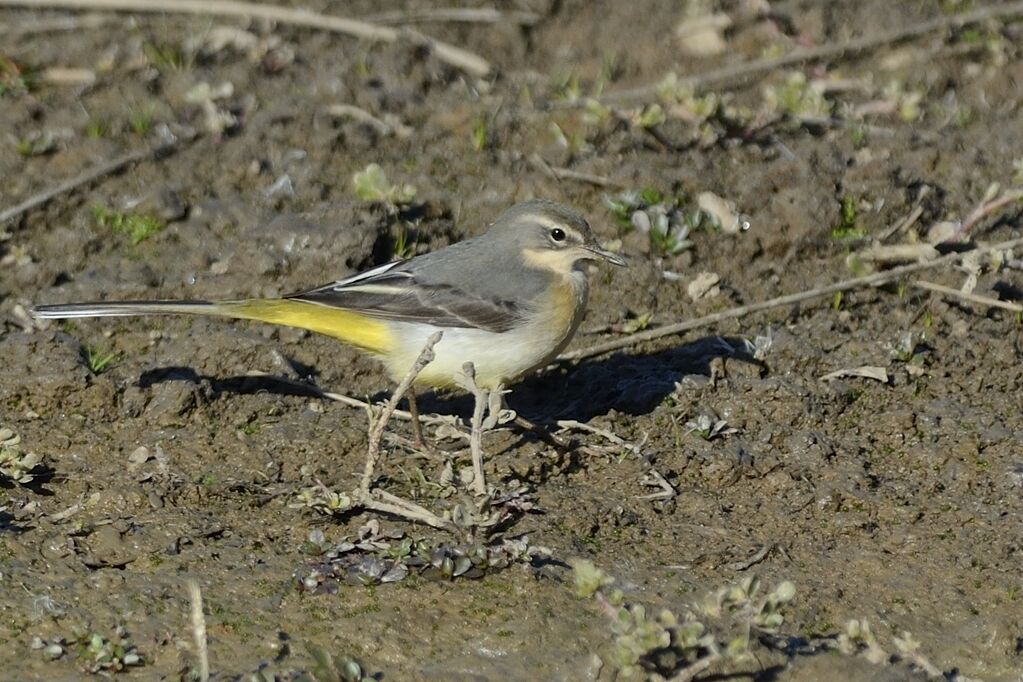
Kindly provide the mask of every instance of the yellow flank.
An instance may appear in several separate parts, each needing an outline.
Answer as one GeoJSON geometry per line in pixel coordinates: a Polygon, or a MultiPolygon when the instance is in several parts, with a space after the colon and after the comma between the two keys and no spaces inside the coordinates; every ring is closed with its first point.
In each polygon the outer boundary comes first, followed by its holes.
{"type": "Polygon", "coordinates": [[[224,314],[235,317],[300,328],[323,334],[377,354],[387,354],[393,350],[393,340],[390,330],[385,322],[357,312],[288,299],[250,300],[227,301],[216,304],[224,314]]]}

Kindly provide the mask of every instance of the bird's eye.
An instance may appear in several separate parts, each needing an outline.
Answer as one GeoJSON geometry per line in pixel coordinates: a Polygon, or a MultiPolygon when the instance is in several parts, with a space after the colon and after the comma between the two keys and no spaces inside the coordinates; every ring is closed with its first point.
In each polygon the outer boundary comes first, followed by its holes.
{"type": "Polygon", "coordinates": [[[565,231],[559,228],[553,228],[550,233],[551,238],[556,242],[561,242],[566,239],[566,235],[565,231]]]}

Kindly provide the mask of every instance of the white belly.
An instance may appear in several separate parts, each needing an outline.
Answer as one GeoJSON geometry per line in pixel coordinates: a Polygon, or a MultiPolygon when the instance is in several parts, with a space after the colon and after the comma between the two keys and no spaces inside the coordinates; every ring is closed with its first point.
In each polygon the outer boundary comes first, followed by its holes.
{"type": "MultiPolygon", "coordinates": [[[[551,302],[541,308],[545,314],[532,316],[520,326],[507,332],[498,333],[472,328],[448,328],[434,348],[435,358],[419,375],[416,383],[436,387],[454,387],[454,378],[466,362],[474,363],[478,385],[488,389],[507,384],[548,362],[568,344],[582,319],[586,301],[586,282],[583,273],[573,273],[564,286],[552,294],[551,302]]],[[[429,338],[438,328],[430,324],[393,322],[389,324],[395,337],[401,339],[402,350],[385,359],[389,372],[396,381],[405,376],[429,338]]]]}

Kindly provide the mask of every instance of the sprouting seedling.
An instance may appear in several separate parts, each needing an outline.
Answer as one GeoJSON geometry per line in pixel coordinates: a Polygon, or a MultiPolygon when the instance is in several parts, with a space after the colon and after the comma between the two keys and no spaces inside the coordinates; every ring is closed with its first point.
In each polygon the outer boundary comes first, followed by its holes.
{"type": "Polygon", "coordinates": [[[727,424],[726,420],[716,419],[709,415],[705,414],[700,414],[695,420],[691,420],[686,423],[687,433],[693,433],[704,440],[710,441],[717,437],[735,433],[739,430],[735,428],[727,428],[727,424]]]}
{"type": "Polygon", "coordinates": [[[16,141],[16,149],[19,154],[24,157],[42,156],[53,152],[56,148],[56,139],[52,132],[46,131],[36,131],[16,141]]]}
{"type": "Polygon", "coordinates": [[[635,229],[647,235],[653,252],[661,256],[673,256],[693,247],[690,234],[699,231],[718,231],[722,228],[720,221],[711,213],[694,204],[690,204],[688,199],[666,196],[655,188],[647,187],[642,189],[626,191],[612,197],[605,197],[605,203],[623,232],[635,229]]]}
{"type": "Polygon", "coordinates": [[[587,560],[572,561],[579,597],[594,599],[610,621],[610,629],[614,639],[606,660],[624,677],[641,676],[645,679],[696,679],[701,672],[718,662],[738,663],[749,660],[761,640],[759,635],[776,633],[784,621],[783,607],[795,597],[795,585],[785,580],[764,596],[759,596],[760,581],[754,577],[747,578],[740,583],[717,590],[681,617],[667,609],[653,611],[640,604],[626,603],[623,593],[616,589],[605,592],[614,580],[587,560]]]}
{"type": "Polygon", "coordinates": [[[862,239],[866,236],[865,230],[860,226],[856,200],[850,196],[841,197],[840,206],[840,220],[838,224],[833,227],[830,233],[831,239],[838,241],[862,239]]]}
{"type": "Polygon", "coordinates": [[[152,126],[153,120],[153,112],[151,107],[140,107],[131,109],[128,114],[128,125],[133,133],[141,137],[145,137],[149,132],[152,126]]]}
{"type": "Polygon", "coordinates": [[[771,110],[786,114],[798,120],[812,120],[829,118],[832,113],[832,105],[825,97],[821,88],[811,81],[802,72],[793,72],[781,86],[768,86],[764,91],[764,97],[767,107],[771,110]]]}
{"type": "Polygon", "coordinates": [[[91,209],[92,215],[95,222],[100,228],[107,229],[119,234],[125,235],[132,246],[136,246],[146,240],[162,231],[166,226],[164,222],[157,218],[142,214],[127,213],[114,210],[101,204],[94,204],[91,209]]]}
{"type": "Polygon", "coordinates": [[[306,643],[306,649],[316,663],[309,672],[311,679],[315,682],[370,682],[376,678],[365,673],[362,667],[355,659],[348,657],[343,657],[336,659],[329,653],[310,643],[306,643]]]}
{"type": "Polygon", "coordinates": [[[919,361],[923,358],[923,354],[927,349],[924,343],[924,335],[922,334],[907,331],[902,333],[896,343],[889,345],[891,356],[896,360],[903,363],[915,363],[919,361]]]}
{"type": "Polygon", "coordinates": [[[86,366],[92,374],[99,375],[111,366],[119,357],[115,350],[107,350],[98,346],[88,346],[83,348],[82,353],[86,366]]]}
{"type": "Polygon", "coordinates": [[[0,478],[24,485],[31,483],[35,476],[33,472],[41,461],[42,457],[34,453],[23,452],[20,446],[21,438],[8,428],[0,428],[0,478]]]}
{"type": "Polygon", "coordinates": [[[389,184],[386,175],[380,166],[372,162],[361,171],[356,172],[353,176],[353,184],[355,193],[358,198],[365,201],[378,202],[397,206],[410,203],[417,194],[417,187],[409,184],[389,184]]]}
{"type": "Polygon", "coordinates": [[[96,632],[78,632],[73,642],[78,656],[79,661],[86,672],[103,674],[121,671],[127,668],[144,665],[144,661],[134,645],[130,643],[127,632],[120,625],[115,630],[115,635],[113,639],[109,639],[96,632]]]}
{"type": "Polygon", "coordinates": [[[303,489],[298,493],[296,502],[290,506],[297,508],[307,507],[326,515],[339,515],[350,511],[355,505],[354,500],[344,492],[332,490],[317,480],[317,485],[303,489]]]}
{"type": "Polygon", "coordinates": [[[488,115],[481,115],[478,119],[472,130],[471,136],[473,149],[478,152],[487,148],[490,142],[490,136],[489,127],[490,121],[488,115]]]}
{"type": "Polygon", "coordinates": [[[398,228],[393,247],[393,254],[394,258],[404,260],[412,257],[415,253],[417,240],[410,233],[406,226],[403,225],[398,228]]]}

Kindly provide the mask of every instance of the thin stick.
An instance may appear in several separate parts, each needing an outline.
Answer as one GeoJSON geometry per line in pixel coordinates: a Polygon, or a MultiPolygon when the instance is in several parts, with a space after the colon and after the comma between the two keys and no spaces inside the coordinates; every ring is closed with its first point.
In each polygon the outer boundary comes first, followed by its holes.
{"type": "Polygon", "coordinates": [[[382,12],[363,17],[364,21],[388,25],[430,22],[475,23],[512,23],[520,25],[533,25],[539,22],[541,16],[531,12],[515,11],[503,12],[494,8],[435,8],[422,10],[382,12]]]}
{"type": "Polygon", "coordinates": [[[375,489],[370,496],[366,496],[360,501],[360,505],[366,509],[394,515],[425,523],[433,527],[446,530],[457,530],[455,524],[440,517],[423,507],[380,489],[375,489]]]}
{"type": "MultiPolygon", "coordinates": [[[[127,153],[111,161],[99,165],[83,173],[78,176],[40,193],[14,206],[0,212],[0,225],[27,212],[44,205],[55,198],[67,193],[107,175],[115,173],[134,163],[153,157],[162,157],[176,150],[180,140],[176,138],[174,140],[160,144],[150,148],[140,149],[127,153]]],[[[6,0],[0,0],[1,5],[6,0]]]]}
{"type": "Polygon", "coordinates": [[[408,372],[385,405],[380,415],[372,426],[370,432],[368,450],[359,492],[362,498],[368,498],[376,465],[380,455],[380,445],[386,425],[395,411],[398,403],[405,394],[423,368],[435,358],[433,348],[443,335],[443,331],[437,331],[428,338],[424,347],[408,372]]]}
{"type": "Polygon", "coordinates": [[[0,33],[5,33],[10,37],[20,37],[44,33],[55,32],[76,31],[98,28],[124,20],[113,17],[93,14],[89,14],[79,17],[62,17],[23,24],[5,25],[0,25],[0,33]]]}
{"type": "Polygon", "coordinates": [[[794,304],[822,296],[864,287],[879,285],[906,275],[956,262],[964,258],[967,253],[983,254],[1012,248],[1023,245],[1023,238],[1003,242],[960,253],[951,253],[927,262],[909,264],[869,275],[841,281],[806,291],[790,294],[760,302],[729,309],[698,318],[642,332],[564,354],[555,359],[555,365],[596,356],[663,337],[676,335],[723,321],[742,317],[753,313],[794,304]]]}
{"type": "MultiPolygon", "coordinates": [[[[539,425],[525,418],[520,415],[516,415],[513,422],[519,428],[536,436],[542,441],[558,450],[562,452],[567,452],[573,449],[572,443],[551,432],[539,425]]],[[[588,448],[582,445],[581,450],[591,452],[588,448]]]]}
{"type": "Polygon", "coordinates": [[[594,185],[600,187],[616,187],[620,188],[625,186],[624,184],[603,176],[576,171],[568,168],[552,166],[538,154],[533,154],[530,158],[531,163],[536,167],[549,174],[555,179],[559,181],[563,179],[572,180],[594,185]]]}
{"type": "Polygon", "coordinates": [[[335,32],[365,39],[394,43],[404,39],[425,44],[438,59],[454,67],[478,77],[486,76],[491,70],[490,64],[480,56],[450,44],[415,33],[332,15],[265,4],[258,4],[233,0],[176,0],[171,3],[160,0],[0,0],[0,6],[16,6],[46,8],[84,9],[131,12],[173,13],[227,16],[274,21],[285,24],[335,32]]]}
{"type": "Polygon", "coordinates": [[[191,622],[193,635],[199,667],[199,682],[208,682],[210,675],[207,635],[202,596],[200,586],[193,578],[186,581],[191,603],[191,622]]]}
{"type": "Polygon", "coordinates": [[[982,203],[971,212],[955,232],[953,239],[960,239],[979,222],[988,216],[1006,206],[1019,202],[1023,202],[1023,192],[1017,191],[1008,192],[1002,196],[982,203]]]}
{"type": "Polygon", "coordinates": [[[994,307],[1016,312],[1023,312],[1023,305],[965,292],[949,287],[923,280],[918,280],[912,283],[914,287],[931,291],[961,299],[967,301],[987,306],[994,307]]]}
{"type": "MultiPolygon", "coordinates": [[[[970,12],[938,18],[871,36],[866,36],[806,49],[799,49],[783,56],[755,60],[725,67],[679,79],[678,85],[696,89],[713,84],[732,83],[766,72],[791,65],[864,52],[880,46],[901,42],[937,31],[960,27],[994,18],[1003,18],[1023,14],[1023,2],[1016,2],[985,7],[970,12]]],[[[614,102],[649,98],[658,94],[662,86],[658,83],[604,94],[597,99],[604,102],[614,102]]]]}
{"type": "Polygon", "coordinates": [[[394,135],[401,137],[406,137],[412,133],[412,128],[402,125],[394,126],[378,118],[364,109],[350,104],[336,104],[328,106],[325,113],[336,118],[349,118],[365,124],[372,128],[378,134],[384,137],[394,135]]]}
{"type": "MultiPolygon", "coordinates": [[[[315,386],[301,381],[256,370],[246,372],[246,376],[259,377],[272,377],[275,381],[314,393],[316,397],[333,401],[365,411],[365,410],[376,407],[383,408],[386,403],[380,403],[376,405],[347,395],[323,390],[315,386]]],[[[449,424],[454,425],[459,421],[454,415],[428,414],[419,414],[419,418],[422,423],[433,425],[449,424]]],[[[395,409],[390,417],[408,421],[413,419],[411,412],[398,409],[395,409]]]]}
{"type": "Polygon", "coordinates": [[[688,665],[667,681],[670,682],[692,682],[706,670],[722,659],[722,655],[716,650],[697,659],[688,665]]]}
{"type": "Polygon", "coordinates": [[[479,496],[485,496],[487,492],[483,462],[482,440],[484,419],[489,402],[489,392],[479,387],[475,380],[475,369],[473,363],[467,361],[462,368],[462,375],[456,379],[459,386],[468,391],[474,396],[474,410],[471,422],[470,447],[473,470],[473,484],[474,492],[479,496]]]}
{"type": "MultiPolygon", "coordinates": [[[[623,448],[639,459],[643,459],[641,445],[629,442],[607,429],[574,420],[558,420],[557,425],[563,429],[577,429],[601,436],[614,444],[623,448]]],[[[677,489],[647,460],[647,472],[641,481],[643,485],[652,486],[660,488],[660,492],[637,497],[638,499],[651,501],[673,499],[677,494],[677,489]]]]}
{"type": "Polygon", "coordinates": [[[912,211],[905,217],[901,220],[897,222],[887,229],[877,237],[877,241],[883,242],[892,236],[898,233],[904,232],[910,228],[920,217],[923,214],[924,208],[922,204],[918,203],[912,211]]]}

